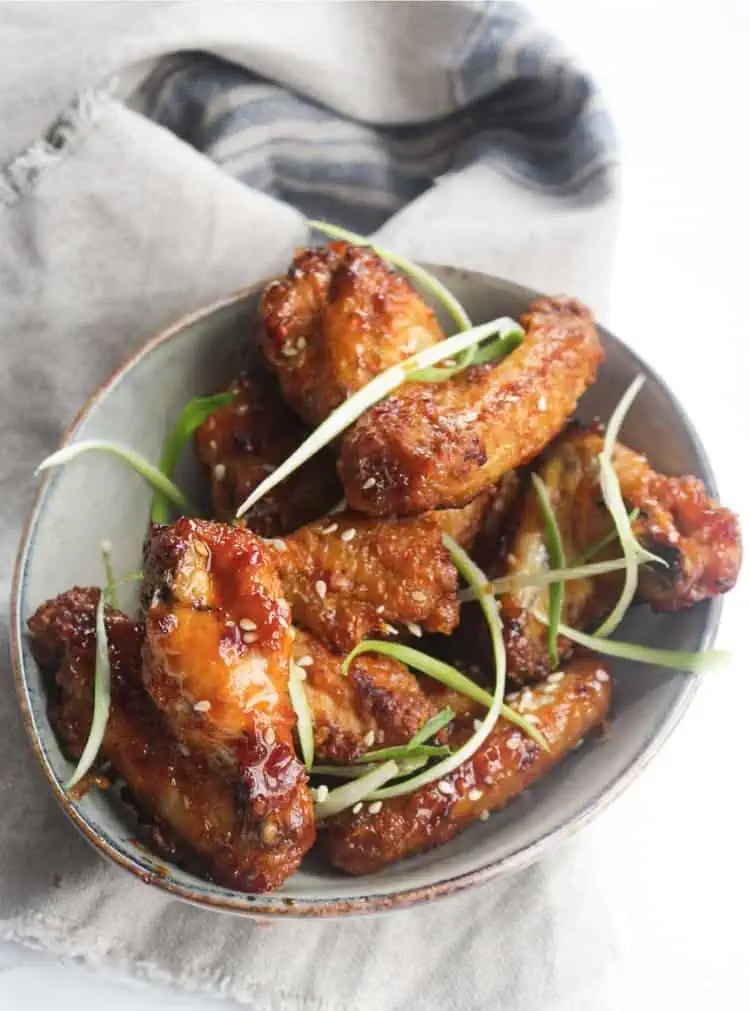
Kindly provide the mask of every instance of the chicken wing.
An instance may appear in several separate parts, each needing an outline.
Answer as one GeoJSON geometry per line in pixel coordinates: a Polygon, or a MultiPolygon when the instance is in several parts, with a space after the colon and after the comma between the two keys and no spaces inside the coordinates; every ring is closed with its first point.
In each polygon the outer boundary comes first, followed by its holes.
{"type": "MultiPolygon", "coordinates": [[[[549,742],[550,752],[545,752],[515,726],[502,719],[473,757],[451,774],[408,795],[383,801],[380,805],[365,805],[356,815],[350,810],[325,822],[321,838],[327,856],[335,867],[351,874],[370,874],[390,863],[444,843],[474,820],[502,807],[540,777],[605,718],[610,698],[609,672],[595,659],[574,660],[563,673],[552,675],[545,685],[528,691],[514,704],[521,712],[533,709],[539,728],[549,742]]],[[[471,721],[457,722],[448,742],[458,748],[473,732],[471,721]]]]}
{"type": "MultiPolygon", "coordinates": [[[[666,477],[652,471],[645,457],[620,444],[615,449],[614,465],[628,510],[640,510],[633,528],[638,541],[668,562],[668,567],[647,564],[639,569],[638,597],[657,610],[676,610],[727,591],[736,581],[741,558],[738,517],[711,500],[702,482],[693,477],[666,477]]],[[[568,564],[575,564],[585,551],[613,530],[612,521],[602,501],[596,461],[604,446],[600,427],[584,428],[572,428],[552,444],[537,469],[546,488],[559,525],[568,564]]],[[[505,630],[509,675],[516,681],[537,680],[549,672],[547,627],[533,616],[532,607],[546,611],[548,591],[530,587],[501,595],[500,604],[505,630]]],[[[502,548],[491,570],[492,576],[540,572],[548,567],[544,521],[535,490],[529,485],[522,495],[518,521],[513,537],[502,548]]],[[[562,621],[581,630],[598,623],[616,602],[622,586],[622,573],[614,573],[593,578],[566,581],[562,621]]],[[[590,558],[598,561],[622,556],[617,539],[590,558]]],[[[569,653],[572,644],[560,637],[557,650],[563,657],[569,653]]]]}
{"type": "MultiPolygon", "coordinates": [[[[307,435],[305,427],[283,401],[274,378],[243,375],[228,387],[235,395],[230,404],[216,410],[198,429],[195,436],[197,457],[209,468],[214,509],[217,519],[229,521],[234,517],[237,509],[268,474],[294,451],[307,435]]],[[[245,517],[248,528],[267,537],[276,537],[326,513],[342,496],[333,454],[325,449],[252,507],[245,517]]]]}
{"type": "MultiPolygon", "coordinates": [[[[389,636],[403,624],[449,634],[458,622],[457,574],[442,540],[443,529],[451,527],[451,519],[424,516],[400,520],[379,520],[341,514],[308,525],[285,539],[283,545],[269,544],[296,624],[304,626],[335,651],[347,652],[367,636],[389,636]]],[[[455,531],[466,522],[453,516],[452,527],[455,531]]]]}
{"type": "Polygon", "coordinates": [[[305,770],[295,753],[293,731],[296,721],[287,690],[292,644],[289,608],[263,542],[250,532],[216,523],[183,519],[170,526],[154,528],[145,552],[143,593],[146,633],[143,677],[147,689],[181,741],[211,757],[216,764],[238,769],[247,784],[248,800],[258,818],[278,809],[283,810],[306,784],[305,770]]]}
{"type": "Polygon", "coordinates": [[[297,255],[285,279],[271,282],[264,295],[260,311],[264,322],[262,346],[270,365],[278,376],[286,400],[307,423],[318,424],[345,399],[391,365],[444,338],[435,317],[404,276],[391,270],[372,249],[337,242],[321,247],[303,250],[297,255]]]}
{"type": "MultiPolygon", "coordinates": [[[[112,676],[110,712],[101,754],[124,779],[141,815],[148,819],[152,846],[167,857],[177,859],[184,867],[227,887],[255,893],[276,888],[294,871],[316,837],[309,792],[303,779],[287,795],[287,804],[259,817],[247,800],[248,788],[244,780],[216,767],[201,750],[193,751],[175,737],[141,682],[141,650],[145,630],[120,612],[107,609],[106,622],[112,676]]],[[[29,621],[32,650],[47,681],[50,720],[69,757],[75,761],[83,750],[91,722],[95,655],[95,613],[98,589],[74,589],[44,604],[29,621]]]]}
{"type": "Polygon", "coordinates": [[[523,343],[502,362],[474,367],[443,383],[409,383],[362,415],[343,437],[339,469],[350,507],[371,515],[402,515],[464,503],[495,483],[502,474],[533,459],[562,428],[583,392],[593,381],[603,354],[590,311],[574,299],[548,299],[538,300],[521,320],[526,333],[523,343]]]}

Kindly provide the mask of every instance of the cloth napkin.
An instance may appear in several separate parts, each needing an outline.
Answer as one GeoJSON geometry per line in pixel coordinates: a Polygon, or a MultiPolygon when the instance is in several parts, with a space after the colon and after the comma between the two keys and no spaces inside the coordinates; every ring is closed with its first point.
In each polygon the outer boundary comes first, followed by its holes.
{"type": "MultiPolygon", "coordinates": [[[[604,312],[616,197],[613,131],[592,84],[515,4],[141,4],[0,5],[0,280],[2,360],[0,396],[4,437],[0,445],[0,551],[8,574],[40,459],[51,450],[85,398],[113,368],[161,326],[225,292],[284,268],[295,245],[307,241],[306,216],[321,216],[370,232],[415,257],[486,270],[542,289],[571,291],[604,312]]],[[[612,931],[589,868],[585,838],[569,845],[547,863],[433,906],[360,921],[253,924],[172,901],[101,860],[80,838],[54,803],[25,738],[6,662],[0,696],[0,936],[121,972],[241,999],[260,1011],[534,1008],[603,1009],[600,984],[613,948],[612,931]]],[[[2,598],[2,635],[7,638],[8,588],[2,598]]]]}

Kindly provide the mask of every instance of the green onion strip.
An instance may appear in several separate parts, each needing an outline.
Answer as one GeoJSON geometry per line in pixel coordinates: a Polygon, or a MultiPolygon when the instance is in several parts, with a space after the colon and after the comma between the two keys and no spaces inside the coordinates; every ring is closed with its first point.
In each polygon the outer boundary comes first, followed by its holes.
{"type": "Polygon", "coordinates": [[[89,452],[99,451],[111,454],[125,461],[158,492],[160,492],[184,514],[193,514],[194,510],[184,493],[160,470],[139,453],[118,442],[96,439],[73,443],[48,456],[37,468],[37,473],[49,469],[66,464],[89,452]]]}
{"type": "Polygon", "coordinates": [[[94,702],[92,722],[87,741],[74,772],[64,787],[68,791],[75,787],[90,769],[96,759],[105,735],[109,712],[111,692],[111,669],[105,620],[105,591],[101,589],[95,613],[95,664],[93,694],[94,702]]]}
{"type": "Polygon", "coordinates": [[[665,564],[663,559],[643,548],[635,538],[612,459],[617,439],[626,414],[645,381],[645,376],[641,373],[630,385],[616,407],[606,428],[603,448],[598,457],[601,489],[604,502],[611,515],[618,533],[626,562],[625,577],[620,597],[611,613],[595,633],[597,637],[607,636],[617,628],[634,598],[637,588],[639,564],[649,562],[665,564]]]}
{"type": "MultiPolygon", "coordinates": [[[[558,523],[545,485],[537,473],[533,473],[531,477],[538,499],[544,521],[547,552],[552,567],[560,569],[565,567],[566,563],[564,548],[558,523]]],[[[549,584],[548,595],[548,646],[550,669],[554,671],[558,667],[559,658],[557,644],[558,627],[561,620],[564,597],[564,581],[557,581],[549,584]]]]}
{"type": "Polygon", "coordinates": [[[336,408],[331,413],[283,463],[263,481],[257,487],[239,508],[236,515],[239,519],[257,502],[346,429],[365,411],[399,387],[413,371],[436,363],[493,336],[510,321],[504,318],[499,318],[456,335],[418,352],[408,359],[385,370],[336,408]]]}
{"type": "MultiPolygon", "coordinates": [[[[235,396],[234,392],[225,392],[214,395],[192,398],[182,409],[172,430],[165,441],[159,461],[159,470],[170,480],[183,450],[196,430],[217,410],[231,403],[235,396]]],[[[158,488],[152,501],[151,520],[155,523],[170,523],[169,499],[158,488]]]]}
{"type": "MultiPolygon", "coordinates": [[[[482,590],[482,594],[495,596],[513,592],[520,589],[537,587],[541,588],[555,583],[588,578],[623,570],[627,564],[624,558],[559,569],[551,569],[537,573],[517,573],[490,581],[482,590]]],[[[458,601],[469,602],[478,599],[474,591],[469,588],[458,593],[458,601]]]]}
{"type": "MultiPolygon", "coordinates": [[[[732,656],[728,651],[718,650],[707,650],[698,652],[664,649],[623,642],[584,633],[561,622],[558,628],[559,633],[577,644],[603,655],[636,662],[653,664],[671,669],[693,673],[723,666],[732,656]]],[[[534,612],[537,619],[546,624],[548,619],[539,612],[534,612]]]]}
{"type": "Polygon", "coordinates": [[[304,679],[300,673],[302,669],[292,662],[290,668],[288,686],[289,697],[297,719],[296,729],[301,753],[305,766],[308,770],[312,769],[314,758],[314,737],[313,722],[304,685],[304,679]]]}

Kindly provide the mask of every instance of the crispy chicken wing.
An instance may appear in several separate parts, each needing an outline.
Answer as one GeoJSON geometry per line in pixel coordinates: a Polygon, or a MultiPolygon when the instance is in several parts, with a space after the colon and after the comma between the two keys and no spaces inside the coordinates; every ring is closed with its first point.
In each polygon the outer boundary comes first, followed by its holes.
{"type": "MultiPolygon", "coordinates": [[[[236,395],[230,404],[215,411],[195,432],[197,457],[210,469],[213,504],[217,519],[229,521],[234,517],[237,509],[269,473],[289,456],[306,437],[305,427],[283,401],[273,377],[243,375],[228,387],[236,395]]],[[[248,528],[267,537],[282,535],[323,514],[343,497],[333,455],[325,449],[252,507],[245,517],[248,528]]]]}
{"type": "MultiPolygon", "coordinates": [[[[248,783],[225,770],[219,770],[200,749],[193,751],[175,738],[141,682],[141,651],[144,629],[117,611],[107,609],[106,620],[112,675],[111,706],[101,757],[110,762],[127,783],[128,793],[148,822],[154,848],[193,871],[230,888],[258,892],[278,887],[298,866],[304,853],[312,846],[315,836],[309,792],[301,780],[288,797],[286,806],[258,817],[248,796],[248,783]]],[[[95,654],[95,611],[99,590],[74,589],[44,604],[29,621],[32,650],[47,680],[50,718],[69,758],[79,758],[91,724],[95,654]]]]}
{"type": "Polygon", "coordinates": [[[261,310],[264,325],[262,345],[268,361],[278,376],[287,402],[310,424],[318,424],[346,398],[390,366],[441,340],[443,335],[435,317],[404,276],[391,270],[372,249],[337,242],[321,247],[303,250],[297,255],[285,279],[270,283],[264,295],[261,310]]]}
{"type": "MultiPolygon", "coordinates": [[[[647,565],[639,570],[638,596],[657,610],[677,610],[730,589],[736,580],[741,558],[738,517],[711,500],[702,482],[693,477],[666,477],[652,471],[645,457],[620,444],[615,450],[614,465],[628,510],[636,507],[641,511],[633,526],[636,537],[646,548],[664,557],[670,566],[647,565]]],[[[585,550],[599,541],[613,529],[611,517],[602,503],[596,460],[604,445],[600,428],[594,426],[586,428],[572,428],[552,444],[536,470],[546,486],[561,532],[568,564],[575,564],[585,550]]],[[[531,614],[532,604],[546,611],[547,590],[527,588],[502,595],[500,603],[505,630],[509,675],[517,681],[536,680],[549,672],[546,626],[531,614]]],[[[529,484],[522,495],[517,526],[509,543],[503,546],[491,572],[492,576],[543,571],[548,567],[544,521],[534,488],[529,484]]],[[[566,582],[562,620],[568,625],[582,629],[600,622],[618,599],[623,575],[617,573],[566,582]]],[[[615,541],[590,560],[621,557],[619,542],[615,541]]],[[[561,637],[557,646],[562,656],[569,654],[571,644],[561,637]]]]}
{"type": "Polygon", "coordinates": [[[563,426],[586,388],[592,383],[603,354],[590,311],[575,299],[539,299],[522,319],[526,334],[524,342],[502,362],[474,367],[443,383],[409,383],[362,415],[343,437],[339,467],[348,502],[354,509],[373,515],[410,514],[445,506],[461,505],[495,483],[502,474],[534,458],[563,426]]]}
{"type": "Polygon", "coordinates": [[[285,539],[283,546],[270,545],[295,622],[308,629],[334,650],[347,652],[365,637],[394,635],[397,625],[414,624],[431,631],[450,633],[458,621],[457,573],[442,542],[443,530],[450,527],[456,531],[467,522],[459,517],[437,521],[432,515],[399,520],[382,520],[358,517],[352,514],[339,514],[308,525],[285,539]]]}
{"type": "MultiPolygon", "coordinates": [[[[589,731],[604,721],[610,699],[609,672],[595,659],[574,660],[562,674],[554,675],[544,687],[528,691],[516,706],[521,710],[533,709],[551,749],[546,752],[513,725],[502,719],[472,758],[440,781],[418,789],[412,794],[384,801],[378,809],[366,804],[357,815],[350,810],[325,822],[321,839],[332,865],[350,874],[371,874],[392,862],[447,842],[461,829],[490,811],[502,808],[572,749],[589,731]]],[[[471,720],[457,721],[448,742],[456,748],[473,733],[471,720]]]]}

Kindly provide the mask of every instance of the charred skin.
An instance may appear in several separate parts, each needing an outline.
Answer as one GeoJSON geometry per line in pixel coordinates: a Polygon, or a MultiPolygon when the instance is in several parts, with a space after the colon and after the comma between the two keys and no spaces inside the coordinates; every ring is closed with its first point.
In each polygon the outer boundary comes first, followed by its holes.
{"type": "Polygon", "coordinates": [[[341,672],[342,656],[329,651],[318,639],[298,628],[294,644],[294,659],[305,663],[305,689],[314,727],[315,754],[318,764],[350,764],[366,752],[375,748],[405,744],[437,710],[436,702],[423,689],[418,679],[401,662],[376,654],[364,654],[353,661],[346,677],[341,672]]]}
{"type": "Polygon", "coordinates": [[[270,365],[278,377],[287,403],[308,423],[316,426],[347,398],[387,368],[444,338],[434,315],[403,275],[393,271],[372,249],[335,242],[326,246],[303,250],[295,258],[285,279],[271,282],[264,294],[261,306],[263,325],[262,348],[270,365]]]}
{"type": "MultiPolygon", "coordinates": [[[[284,546],[270,546],[295,623],[312,632],[334,651],[347,652],[365,637],[387,637],[405,623],[413,623],[428,630],[449,634],[458,623],[457,574],[442,540],[443,530],[451,526],[451,520],[444,518],[439,522],[429,516],[398,520],[378,520],[347,514],[338,514],[305,526],[285,539],[284,546]]],[[[466,524],[455,516],[452,522],[454,529],[466,524]]]]}
{"type": "MultiPolygon", "coordinates": [[[[302,779],[289,788],[283,783],[284,806],[274,805],[268,814],[260,814],[244,780],[219,769],[203,752],[193,751],[172,735],[163,715],[145,690],[141,680],[141,651],[144,628],[116,610],[107,609],[106,621],[112,676],[111,708],[100,758],[109,761],[127,785],[129,795],[148,824],[153,848],[192,871],[223,886],[249,892],[263,892],[277,887],[297,869],[305,852],[314,844],[315,832],[308,789],[302,779]]],[[[95,611],[99,590],[75,588],[44,604],[28,622],[32,649],[47,682],[50,720],[69,759],[77,760],[83,749],[91,724],[95,657],[95,611]]],[[[269,765],[265,779],[270,783],[273,770],[269,765]]]]}
{"type": "Polygon", "coordinates": [[[590,310],[572,298],[539,299],[521,320],[526,332],[524,342],[502,362],[474,367],[443,383],[408,383],[363,414],[343,437],[338,467],[349,504],[354,509],[372,515],[404,515],[465,503],[497,482],[504,473],[533,459],[562,428],[585,390],[593,382],[603,354],[590,310]]]}
{"type": "MultiPolygon", "coordinates": [[[[214,510],[217,520],[232,521],[239,507],[259,484],[304,441],[309,431],[285,404],[272,376],[242,376],[230,385],[229,392],[236,394],[231,403],[215,411],[198,429],[195,436],[197,457],[209,469],[214,510]]],[[[323,451],[252,507],[244,517],[247,528],[266,537],[276,537],[290,532],[301,525],[326,513],[342,496],[333,455],[328,451],[323,451]]]]}
{"type": "MultiPolygon", "coordinates": [[[[487,812],[502,808],[568,753],[589,731],[602,724],[610,702],[610,682],[607,670],[595,659],[580,659],[572,661],[558,681],[526,692],[524,701],[514,703],[520,712],[532,710],[539,720],[538,728],[547,739],[551,751],[546,752],[514,726],[502,719],[472,758],[442,780],[451,788],[443,792],[435,782],[407,795],[384,801],[374,813],[366,803],[358,814],[347,811],[324,822],[320,839],[333,866],[354,876],[377,872],[388,864],[442,844],[487,812]]],[[[457,722],[448,742],[455,748],[461,745],[474,731],[470,721],[457,722]]]]}

